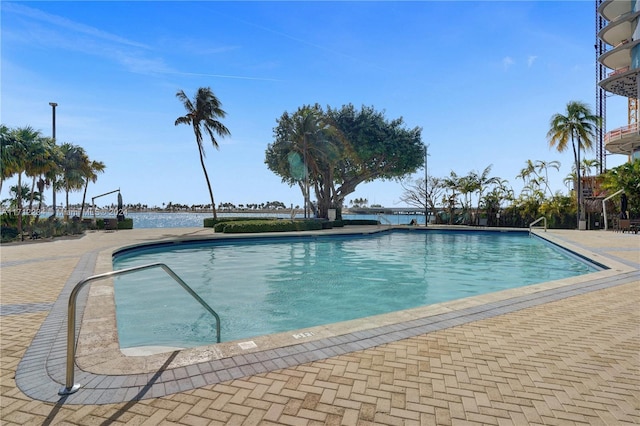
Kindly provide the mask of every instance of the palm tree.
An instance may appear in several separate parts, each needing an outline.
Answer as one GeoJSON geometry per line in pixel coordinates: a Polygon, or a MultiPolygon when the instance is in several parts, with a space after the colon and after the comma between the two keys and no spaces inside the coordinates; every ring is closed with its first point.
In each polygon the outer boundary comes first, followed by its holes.
{"type": "Polygon", "coordinates": [[[591,149],[596,130],[601,124],[601,118],[593,114],[590,109],[585,103],[577,101],[572,101],[567,104],[566,115],[558,113],[552,116],[550,122],[550,129],[547,134],[550,146],[557,148],[558,152],[562,152],[566,150],[570,140],[573,150],[577,176],[577,189],[578,221],[584,220],[584,210],[582,207],[582,201],[580,171],[580,153],[581,149],[591,149]]]}
{"type": "Polygon", "coordinates": [[[11,152],[15,137],[15,133],[8,127],[4,125],[0,125],[0,191],[1,193],[3,181],[15,175],[16,169],[11,152]]]}
{"type": "MultiPolygon", "coordinates": [[[[18,177],[17,188],[22,188],[22,173],[26,171],[29,160],[29,154],[32,149],[31,147],[39,140],[41,136],[40,132],[29,126],[14,129],[10,132],[10,136],[7,141],[7,145],[3,147],[3,151],[7,151],[2,155],[7,157],[7,165],[9,169],[8,173],[12,174],[17,173],[18,177]]],[[[21,190],[16,191],[17,222],[18,232],[22,237],[23,228],[22,215],[22,201],[23,195],[21,190]]]]}
{"type": "Polygon", "coordinates": [[[327,138],[331,127],[324,122],[321,109],[317,105],[313,107],[304,106],[293,115],[289,136],[291,144],[291,151],[302,155],[303,161],[304,180],[299,181],[305,200],[304,217],[307,218],[307,209],[314,206],[310,204],[309,181],[310,175],[314,178],[315,186],[322,185],[324,190],[324,199],[330,199],[331,184],[332,179],[330,167],[323,167],[322,163],[327,165],[329,157],[327,138]],[[322,183],[317,181],[325,168],[325,178],[322,183]]]}
{"type": "Polygon", "coordinates": [[[87,154],[82,147],[69,143],[65,143],[59,146],[63,156],[61,167],[62,180],[56,183],[60,183],[66,194],[66,209],[63,217],[67,220],[69,212],[69,192],[82,189],[84,186],[84,178],[87,172],[89,161],[87,154]]]}
{"type": "MultiPolygon", "coordinates": [[[[36,185],[37,183],[41,195],[43,190],[46,185],[46,180],[42,177],[44,176],[57,168],[58,164],[56,162],[57,158],[53,151],[57,149],[52,138],[40,137],[29,146],[28,159],[25,165],[25,175],[32,177],[31,194],[29,205],[29,210],[32,210],[36,185]]],[[[42,202],[42,196],[39,201],[42,202]]]]}
{"type": "Polygon", "coordinates": [[[83,196],[79,219],[82,220],[85,205],[86,195],[89,183],[90,182],[95,183],[98,177],[97,173],[103,173],[106,167],[103,162],[94,160],[87,164],[87,168],[85,171],[85,183],[83,196]]]}
{"type": "Polygon", "coordinates": [[[207,88],[199,88],[193,100],[189,99],[182,89],[176,93],[176,97],[182,102],[187,112],[186,115],[179,117],[175,120],[175,125],[184,124],[192,125],[198,147],[201,165],[205,176],[211,200],[213,216],[217,220],[214,198],[204,161],[205,155],[203,141],[203,129],[209,136],[214,147],[220,149],[214,134],[222,137],[230,135],[230,131],[216,118],[224,118],[226,113],[221,107],[221,103],[208,86],[207,88]]]}
{"type": "Polygon", "coordinates": [[[553,192],[549,186],[548,179],[548,168],[555,168],[558,172],[562,163],[556,160],[548,162],[541,160],[537,160],[535,164],[536,170],[537,168],[537,173],[545,184],[547,192],[548,191],[550,196],[553,196],[553,192]],[[539,175],[544,171],[544,177],[539,175]]]}
{"type": "Polygon", "coordinates": [[[490,165],[485,168],[481,174],[473,170],[469,175],[469,179],[471,180],[473,189],[478,192],[478,202],[476,210],[476,224],[479,224],[480,215],[479,213],[480,203],[483,198],[484,191],[488,185],[496,184],[500,181],[498,177],[489,177],[489,173],[491,172],[492,165],[490,165]]]}

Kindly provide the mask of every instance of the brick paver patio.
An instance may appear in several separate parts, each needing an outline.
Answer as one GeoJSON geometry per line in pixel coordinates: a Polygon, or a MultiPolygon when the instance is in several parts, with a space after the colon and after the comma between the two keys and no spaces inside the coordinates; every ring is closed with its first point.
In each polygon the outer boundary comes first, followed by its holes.
{"type": "MultiPolygon", "coordinates": [[[[389,339],[393,331],[384,329],[378,337],[386,342],[377,344],[371,338],[353,333],[359,339],[333,345],[342,354],[331,357],[320,341],[310,347],[308,354],[321,352],[325,355],[308,362],[300,359],[284,368],[256,362],[253,374],[249,369],[226,381],[223,374],[186,368],[174,371],[159,393],[158,374],[148,373],[135,396],[110,404],[115,392],[80,389],[84,403],[73,403],[73,396],[46,402],[32,396],[52,384],[39,382],[22,370],[40,368],[47,377],[60,375],[45,365],[26,365],[27,353],[47,325],[62,292],[83,262],[100,270],[101,253],[114,247],[163,238],[202,235],[207,231],[192,229],[166,229],[90,233],[79,239],[1,246],[0,305],[0,423],[5,424],[186,424],[347,424],[445,425],[450,424],[640,424],[640,236],[602,231],[549,231],[546,236],[613,268],[594,279],[575,280],[565,287],[545,289],[515,304],[480,314],[469,311],[461,319],[406,338],[389,339]],[[265,366],[263,372],[254,374],[259,365],[265,366]],[[16,386],[16,375],[22,382],[16,386]]],[[[56,354],[32,354],[33,359],[52,357],[56,354]]]]}

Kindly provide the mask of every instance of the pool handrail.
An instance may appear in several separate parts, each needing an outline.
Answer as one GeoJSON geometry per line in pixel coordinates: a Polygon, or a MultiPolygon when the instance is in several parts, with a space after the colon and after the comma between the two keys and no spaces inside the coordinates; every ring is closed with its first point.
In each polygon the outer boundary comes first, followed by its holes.
{"type": "Polygon", "coordinates": [[[215,317],[216,323],[217,343],[220,343],[220,317],[207,303],[170,268],[165,263],[152,263],[95,275],[86,278],[77,283],[70,293],[68,305],[67,336],[66,384],[59,390],[58,395],[68,395],[76,392],[82,386],[79,384],[74,384],[74,369],[76,349],[76,335],[75,330],[77,297],[80,290],[88,283],[118,275],[122,275],[158,267],[162,269],[193,297],[210,313],[215,317]]]}
{"type": "Polygon", "coordinates": [[[382,225],[382,221],[387,222],[388,227],[389,226],[393,226],[392,222],[386,217],[381,213],[379,213],[377,214],[378,220],[378,226],[382,225]]]}
{"type": "Polygon", "coordinates": [[[621,189],[613,194],[608,196],[602,200],[602,205],[604,221],[604,230],[607,231],[608,229],[607,213],[606,208],[606,202],[610,199],[624,192],[624,189],[621,189]]]}
{"type": "Polygon", "coordinates": [[[546,217],[542,216],[533,222],[529,224],[529,232],[531,232],[532,228],[532,226],[536,224],[541,221],[545,222],[544,223],[544,230],[546,233],[547,229],[547,221],[546,217]]]}

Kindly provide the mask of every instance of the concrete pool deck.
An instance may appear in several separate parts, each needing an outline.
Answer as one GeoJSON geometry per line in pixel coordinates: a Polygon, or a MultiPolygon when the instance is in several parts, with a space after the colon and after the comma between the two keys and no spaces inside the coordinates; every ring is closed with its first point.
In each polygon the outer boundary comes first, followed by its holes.
{"type": "MultiPolygon", "coordinates": [[[[607,266],[611,269],[559,282],[546,283],[514,293],[501,292],[442,305],[423,312],[404,311],[400,317],[349,324],[345,328],[314,333],[314,339],[280,343],[270,348],[257,340],[255,349],[229,351],[213,348],[209,354],[183,351],[146,357],[126,357],[92,344],[101,337],[91,332],[84,342],[86,356],[77,360],[76,379],[84,388],[63,399],[56,394],[64,381],[64,343],[68,288],[86,276],[110,270],[110,254],[119,247],[164,239],[207,237],[211,230],[193,229],[144,229],[129,231],[88,233],[83,238],[1,246],[0,299],[1,303],[0,418],[3,424],[119,424],[218,424],[640,424],[640,235],[599,231],[536,231],[540,235],[607,266]]],[[[97,316],[85,315],[83,329],[99,322],[97,316]]],[[[95,283],[90,291],[101,293],[95,283]]]]}

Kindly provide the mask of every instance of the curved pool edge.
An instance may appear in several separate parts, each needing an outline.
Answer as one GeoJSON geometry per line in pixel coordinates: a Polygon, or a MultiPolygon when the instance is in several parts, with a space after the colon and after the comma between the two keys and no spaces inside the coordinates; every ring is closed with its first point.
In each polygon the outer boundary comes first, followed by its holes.
{"type": "MultiPolygon", "coordinates": [[[[534,291],[529,294],[518,295],[510,294],[506,298],[491,300],[490,296],[500,295],[505,296],[503,292],[450,302],[459,306],[446,306],[446,311],[422,318],[403,318],[400,322],[370,326],[363,329],[345,329],[342,335],[324,336],[316,340],[297,341],[293,344],[269,349],[261,347],[243,350],[225,357],[214,359],[203,357],[203,353],[191,358],[186,350],[165,354],[158,361],[165,361],[161,365],[141,373],[126,374],[120,361],[113,363],[112,370],[99,373],[77,369],[76,373],[77,381],[83,384],[82,391],[65,398],[65,403],[110,403],[162,396],[206,385],[295,365],[363,349],[454,326],[585,293],[637,281],[639,277],[637,266],[628,265],[605,256],[602,261],[612,269],[578,277],[582,280],[569,279],[529,286],[534,291]],[[183,365],[173,367],[176,359],[191,360],[183,365]]],[[[23,392],[37,400],[58,401],[57,390],[65,375],[59,357],[48,357],[46,365],[47,386],[23,380],[26,372],[19,367],[16,379],[23,392]]],[[[82,269],[94,273],[103,272],[105,254],[114,252],[115,248],[94,252],[94,268],[90,267],[91,255],[83,263],[82,269]]],[[[83,322],[83,328],[87,327],[91,319],[89,314],[83,322]]],[[[106,354],[96,351],[94,355],[104,360],[106,354]]],[[[571,250],[589,251],[583,247],[576,246],[571,250]]],[[[595,257],[601,257],[600,253],[592,252],[595,257]]],[[[73,285],[73,274],[68,283],[73,285]]],[[[559,239],[566,246],[571,244],[559,239]]]]}

